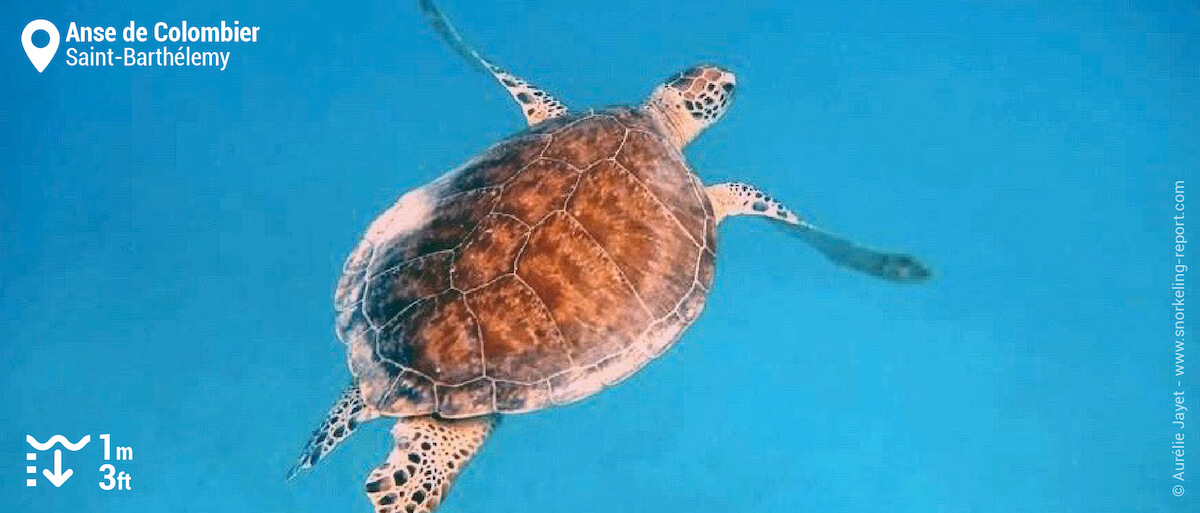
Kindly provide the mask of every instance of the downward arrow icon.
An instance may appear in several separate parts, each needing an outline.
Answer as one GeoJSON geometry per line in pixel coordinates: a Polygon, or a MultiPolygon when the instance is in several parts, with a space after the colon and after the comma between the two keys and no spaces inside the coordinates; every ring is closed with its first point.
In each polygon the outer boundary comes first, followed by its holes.
{"type": "Polygon", "coordinates": [[[54,472],[53,473],[48,469],[43,469],[43,475],[56,487],[60,487],[73,475],[73,470],[69,469],[62,473],[61,450],[56,449],[54,454],[55,458],[54,472]]]}

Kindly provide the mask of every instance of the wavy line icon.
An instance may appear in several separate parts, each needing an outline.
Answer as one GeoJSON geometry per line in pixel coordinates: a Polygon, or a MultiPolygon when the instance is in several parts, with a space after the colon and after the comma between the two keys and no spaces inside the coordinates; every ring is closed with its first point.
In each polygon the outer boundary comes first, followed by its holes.
{"type": "Polygon", "coordinates": [[[80,439],[78,443],[72,444],[62,435],[54,435],[46,443],[40,443],[30,435],[27,435],[27,442],[34,448],[39,451],[44,451],[52,447],[56,444],[60,444],[65,448],[73,452],[81,449],[90,442],[90,435],[86,435],[80,439]]]}

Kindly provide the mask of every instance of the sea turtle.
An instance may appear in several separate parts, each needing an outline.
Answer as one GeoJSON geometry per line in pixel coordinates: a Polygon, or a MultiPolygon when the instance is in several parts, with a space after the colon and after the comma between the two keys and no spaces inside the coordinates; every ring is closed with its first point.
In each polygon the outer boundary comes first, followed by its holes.
{"type": "Polygon", "coordinates": [[[728,183],[705,186],[686,163],[680,150],[727,111],[737,84],[732,72],[714,65],[696,65],[663,81],[642,105],[571,113],[548,93],[492,64],[466,44],[430,0],[418,3],[441,37],[466,60],[492,75],[520,105],[530,127],[487,149],[458,168],[405,195],[373,222],[347,260],[335,292],[336,333],[347,346],[353,382],[311,437],[288,477],[314,465],[364,422],[381,417],[395,417],[393,451],[367,478],[366,492],[376,512],[432,512],[445,497],[452,482],[495,427],[499,415],[528,412],[578,401],[620,382],[669,348],[699,315],[713,282],[717,224],[727,217],[753,214],[778,222],[838,264],[896,282],[919,282],[931,276],[925,266],[911,256],[876,251],[822,231],[750,184],[728,183]]]}

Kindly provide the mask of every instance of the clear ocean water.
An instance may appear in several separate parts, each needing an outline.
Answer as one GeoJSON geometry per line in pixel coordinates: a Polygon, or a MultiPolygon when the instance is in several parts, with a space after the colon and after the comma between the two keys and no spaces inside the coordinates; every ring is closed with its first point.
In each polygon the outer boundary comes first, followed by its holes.
{"type": "MultiPolygon", "coordinates": [[[[685,151],[705,181],[744,180],[758,185],[822,226],[871,245],[910,251],[933,265],[937,279],[923,286],[898,286],[841,270],[759,218],[732,218],[720,228],[717,283],[702,317],[671,352],[623,384],[578,405],[507,419],[459,481],[440,512],[1200,512],[1200,388],[1186,349],[1184,375],[1176,377],[1173,294],[1175,181],[1192,188],[1200,162],[1200,10],[1194,2],[826,2],[693,0],[584,2],[442,0],[441,5],[469,41],[499,62],[578,108],[640,102],[665,76],[697,62],[719,62],[739,74],[739,93],[731,112],[685,151]],[[1185,433],[1185,479],[1175,480],[1175,433],[1185,433]],[[1176,396],[1192,407],[1181,430],[1173,424],[1176,396]]],[[[283,476],[308,435],[350,378],[334,333],[331,294],[343,261],[368,223],[399,196],[523,126],[508,94],[447,50],[410,0],[341,4],[113,1],[8,3],[0,25],[0,512],[370,512],[361,482],[389,450],[388,421],[371,423],[313,471],[290,483],[283,476]],[[227,69],[66,66],[66,42],[43,73],[35,71],[19,42],[26,23],[36,20],[117,27],[119,48],[127,24],[233,22],[261,27],[258,43],[222,45],[231,53],[227,69]],[[54,434],[93,441],[62,460],[75,473],[60,489],[44,478],[26,487],[27,434],[42,442],[54,434]],[[104,463],[131,476],[132,490],[101,490],[104,463]],[[104,461],[100,433],[135,452],[132,461],[104,461]]],[[[44,450],[36,459],[38,473],[54,459],[44,450]]]]}

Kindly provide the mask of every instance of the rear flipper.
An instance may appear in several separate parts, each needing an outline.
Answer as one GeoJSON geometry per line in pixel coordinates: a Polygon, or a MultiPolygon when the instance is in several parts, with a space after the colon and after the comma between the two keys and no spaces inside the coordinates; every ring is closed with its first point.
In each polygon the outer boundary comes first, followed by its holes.
{"type": "Polygon", "coordinates": [[[320,427],[313,432],[297,461],[288,472],[288,480],[293,479],[299,472],[312,467],[344,440],[349,437],[360,424],[380,416],[377,411],[365,404],[356,385],[351,385],[333,406],[320,427]]]}
{"type": "Polygon", "coordinates": [[[466,419],[449,420],[428,416],[402,418],[393,427],[392,432],[395,444],[386,461],[369,474],[365,487],[368,497],[377,513],[432,513],[446,496],[454,480],[482,445],[497,423],[497,417],[493,415],[466,419]]]}

